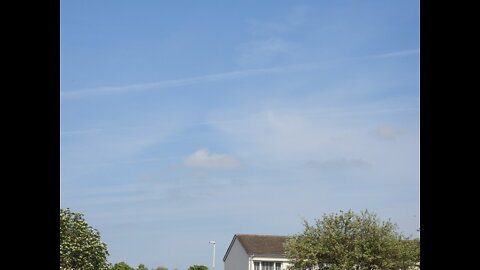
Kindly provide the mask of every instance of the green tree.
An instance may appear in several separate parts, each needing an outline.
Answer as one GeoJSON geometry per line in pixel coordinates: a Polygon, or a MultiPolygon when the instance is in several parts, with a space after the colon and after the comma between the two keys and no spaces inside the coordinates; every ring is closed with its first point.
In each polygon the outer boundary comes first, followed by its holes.
{"type": "Polygon", "coordinates": [[[139,265],[136,270],[148,270],[148,268],[144,266],[146,265],[142,264],[139,264],[139,265]]]}
{"type": "Polygon", "coordinates": [[[105,243],[101,242],[100,235],[98,231],[87,224],[83,217],[83,214],[73,212],[68,209],[60,209],[60,270],[107,270],[109,266],[107,259],[109,254],[105,243]]]}
{"type": "Polygon", "coordinates": [[[187,269],[190,270],[208,270],[208,267],[207,267],[203,265],[195,265],[191,266],[187,269]]]}
{"type": "Polygon", "coordinates": [[[397,225],[389,221],[381,222],[375,214],[366,211],[356,214],[351,210],[347,212],[341,211],[337,214],[324,215],[321,220],[315,218],[315,224],[311,225],[304,220],[304,232],[293,236],[285,244],[286,253],[291,262],[291,269],[296,270],[313,268],[335,270],[361,270],[382,269],[386,270],[405,269],[415,266],[420,260],[419,239],[410,239],[397,232],[397,225]]]}
{"type": "Polygon", "coordinates": [[[118,262],[120,263],[116,263],[111,269],[112,270],[135,270],[134,268],[130,267],[127,263],[123,262],[118,262]]]}
{"type": "Polygon", "coordinates": [[[168,270],[168,268],[164,267],[160,267],[160,266],[154,269],[155,270],[168,270]]]}

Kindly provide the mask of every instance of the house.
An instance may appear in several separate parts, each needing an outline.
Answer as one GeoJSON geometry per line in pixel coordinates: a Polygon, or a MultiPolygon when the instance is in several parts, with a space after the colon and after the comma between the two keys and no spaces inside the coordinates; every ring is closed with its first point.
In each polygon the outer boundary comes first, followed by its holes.
{"type": "Polygon", "coordinates": [[[289,236],[262,235],[244,234],[235,234],[223,258],[224,264],[224,270],[287,270],[288,260],[285,255],[285,250],[283,245],[287,240],[289,236]]]}
{"type": "MultiPolygon", "coordinates": [[[[235,234],[223,258],[224,266],[224,270],[286,270],[289,265],[289,261],[285,254],[284,243],[288,240],[289,236],[260,235],[248,234],[235,234]]],[[[419,264],[415,267],[410,268],[416,270],[420,269],[419,264]]],[[[419,245],[419,240],[412,240],[418,242],[419,245]]]]}

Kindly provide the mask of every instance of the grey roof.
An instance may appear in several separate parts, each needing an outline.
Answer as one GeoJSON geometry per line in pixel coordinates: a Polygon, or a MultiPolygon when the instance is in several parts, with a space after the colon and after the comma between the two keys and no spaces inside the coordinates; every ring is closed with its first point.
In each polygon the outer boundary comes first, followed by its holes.
{"type": "Polygon", "coordinates": [[[285,250],[283,244],[288,240],[289,236],[263,235],[245,234],[235,234],[229,247],[225,255],[223,260],[225,260],[236,238],[242,245],[248,255],[277,255],[284,256],[285,250]]]}

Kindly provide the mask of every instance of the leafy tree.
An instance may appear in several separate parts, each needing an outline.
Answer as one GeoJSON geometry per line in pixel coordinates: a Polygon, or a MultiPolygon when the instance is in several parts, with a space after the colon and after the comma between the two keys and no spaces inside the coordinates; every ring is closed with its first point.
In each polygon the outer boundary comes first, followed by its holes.
{"type": "Polygon", "coordinates": [[[117,263],[112,266],[110,270],[134,270],[136,269],[130,266],[126,263],[122,261],[122,262],[117,263]]]}
{"type": "Polygon", "coordinates": [[[316,219],[313,226],[304,220],[304,231],[290,238],[285,245],[286,253],[291,261],[291,269],[296,270],[313,268],[335,270],[361,270],[382,269],[386,270],[405,269],[416,265],[420,261],[419,240],[407,238],[397,232],[397,225],[389,221],[381,222],[376,215],[366,211],[356,214],[351,210],[347,212],[341,211],[337,214],[324,215],[322,220],[316,219]]]}
{"type": "Polygon", "coordinates": [[[134,268],[130,267],[127,263],[123,262],[118,262],[120,263],[116,263],[111,269],[112,270],[135,270],[134,268]]]}
{"type": "Polygon", "coordinates": [[[208,267],[207,267],[203,265],[195,265],[191,266],[187,269],[190,270],[208,270],[208,267]]]}
{"type": "Polygon", "coordinates": [[[107,270],[109,265],[106,257],[109,255],[106,244],[101,242],[99,232],[87,224],[83,217],[83,214],[73,212],[68,209],[60,209],[60,270],[107,270]]]}
{"type": "Polygon", "coordinates": [[[148,270],[148,268],[144,266],[146,265],[142,264],[139,264],[139,265],[136,270],[148,270]]]}
{"type": "MultiPolygon", "coordinates": [[[[158,267],[153,270],[168,270],[168,268],[164,267],[158,267]]],[[[175,270],[175,269],[174,268],[174,270],[175,270]]]]}

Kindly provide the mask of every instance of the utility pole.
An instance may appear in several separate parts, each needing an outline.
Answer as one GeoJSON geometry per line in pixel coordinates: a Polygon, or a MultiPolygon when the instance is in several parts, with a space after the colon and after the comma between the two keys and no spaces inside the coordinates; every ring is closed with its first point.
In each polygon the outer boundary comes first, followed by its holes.
{"type": "Polygon", "coordinates": [[[212,270],[215,270],[215,246],[216,242],[213,240],[208,242],[211,244],[213,244],[213,257],[212,270]]]}

